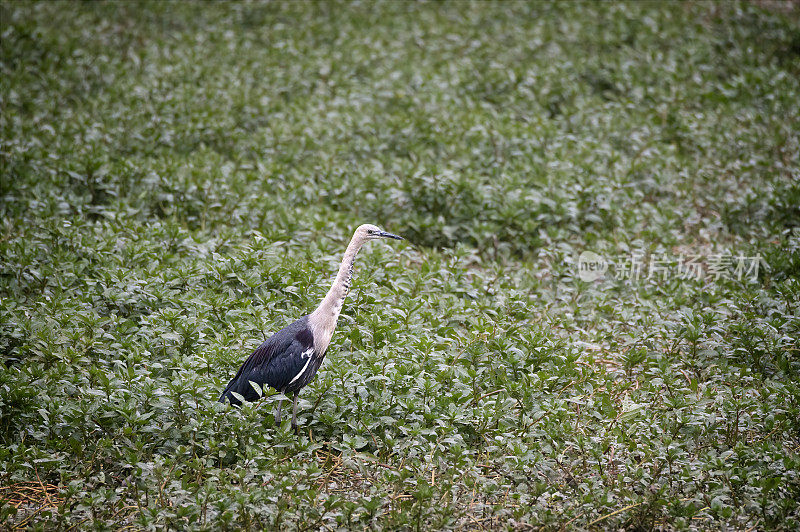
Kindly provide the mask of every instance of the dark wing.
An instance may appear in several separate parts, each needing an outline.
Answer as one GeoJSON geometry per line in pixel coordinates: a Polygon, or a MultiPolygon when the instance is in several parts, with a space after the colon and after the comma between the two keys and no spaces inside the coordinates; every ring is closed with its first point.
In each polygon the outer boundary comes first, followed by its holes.
{"type": "Polygon", "coordinates": [[[270,337],[256,349],[244,363],[221,395],[220,402],[227,397],[231,404],[237,405],[241,402],[230,393],[235,392],[242,396],[248,401],[255,401],[260,397],[249,382],[253,381],[263,387],[270,386],[280,391],[303,369],[304,365],[313,353],[313,336],[308,328],[307,317],[303,317],[270,337]]]}
{"type": "Polygon", "coordinates": [[[318,356],[315,352],[300,370],[300,371],[284,389],[284,393],[289,394],[296,392],[307,385],[313,380],[323,361],[325,354],[318,356]]]}

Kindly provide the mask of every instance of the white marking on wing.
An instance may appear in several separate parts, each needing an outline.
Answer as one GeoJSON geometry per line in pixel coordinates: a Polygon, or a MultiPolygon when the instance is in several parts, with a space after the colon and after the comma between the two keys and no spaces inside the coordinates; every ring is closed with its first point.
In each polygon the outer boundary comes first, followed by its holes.
{"type": "MultiPolygon", "coordinates": [[[[292,384],[293,383],[301,377],[308,367],[310,362],[311,362],[312,358],[313,357],[309,356],[308,359],[303,367],[299,373],[291,380],[287,386],[292,384]]],[[[302,354],[308,353],[312,350],[310,350],[305,352],[302,354]]]]}

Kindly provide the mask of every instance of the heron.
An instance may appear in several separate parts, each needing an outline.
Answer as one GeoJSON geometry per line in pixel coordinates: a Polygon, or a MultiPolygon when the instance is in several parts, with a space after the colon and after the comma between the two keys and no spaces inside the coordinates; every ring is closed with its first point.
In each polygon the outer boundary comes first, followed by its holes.
{"type": "MultiPolygon", "coordinates": [[[[219,401],[224,403],[226,399],[234,406],[240,406],[241,398],[247,401],[257,401],[261,396],[251,383],[256,383],[263,389],[266,385],[287,396],[293,393],[292,428],[297,433],[297,403],[299,391],[313,380],[322,363],[336,326],[345,299],[349,291],[353,274],[353,266],[357,253],[366,242],[382,238],[404,240],[399,236],[385,231],[374,225],[364,224],[357,227],[345,252],[335,280],[324,298],[313,312],[300,318],[268,338],[247,358],[221,395],[219,401]]],[[[283,399],[278,401],[275,423],[280,425],[283,399]]]]}

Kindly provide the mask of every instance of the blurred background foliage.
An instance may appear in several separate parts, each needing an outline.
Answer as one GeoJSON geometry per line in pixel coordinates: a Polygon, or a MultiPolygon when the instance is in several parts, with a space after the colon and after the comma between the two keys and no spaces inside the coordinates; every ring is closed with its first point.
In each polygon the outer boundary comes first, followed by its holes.
{"type": "Polygon", "coordinates": [[[0,472],[0,518],[9,526],[105,528],[472,529],[484,528],[793,529],[800,526],[799,294],[800,156],[800,11],[793,2],[215,3],[159,2],[1,2],[0,7],[0,472]],[[359,256],[356,281],[320,377],[301,395],[301,437],[273,426],[270,400],[232,412],[214,401],[243,358],[269,334],[312,309],[323,296],[354,226],[374,222],[409,239],[398,248],[374,245],[359,256]],[[579,280],[575,261],[584,249],[606,256],[762,256],[757,278],[720,277],[579,280]]]}

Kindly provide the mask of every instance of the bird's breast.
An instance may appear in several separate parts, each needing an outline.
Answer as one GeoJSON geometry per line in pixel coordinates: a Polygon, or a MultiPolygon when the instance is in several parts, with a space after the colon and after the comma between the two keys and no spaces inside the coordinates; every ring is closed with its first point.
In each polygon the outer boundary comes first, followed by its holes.
{"type": "Polygon", "coordinates": [[[338,308],[334,307],[329,312],[312,314],[309,318],[309,325],[313,338],[313,343],[316,353],[320,356],[324,355],[330,343],[338,320],[339,312],[341,305],[338,308]]]}

